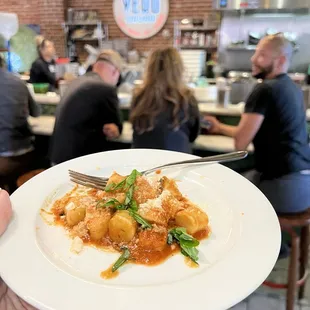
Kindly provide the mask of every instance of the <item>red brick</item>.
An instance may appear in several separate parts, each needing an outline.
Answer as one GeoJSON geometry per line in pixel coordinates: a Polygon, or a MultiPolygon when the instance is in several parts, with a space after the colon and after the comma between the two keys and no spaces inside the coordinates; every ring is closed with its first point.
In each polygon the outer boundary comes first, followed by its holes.
{"type": "MultiPolygon", "coordinates": [[[[0,0],[0,11],[5,12],[14,12],[18,14],[20,23],[25,24],[29,23],[41,25],[42,33],[55,42],[58,55],[64,56],[65,52],[64,43],[64,33],[61,25],[65,20],[65,5],[77,9],[85,8],[97,10],[103,23],[108,23],[110,39],[122,37],[126,37],[118,27],[114,21],[112,9],[113,0],[0,0]]],[[[174,20],[180,20],[186,17],[205,18],[212,9],[212,0],[170,0],[170,11],[168,19],[164,29],[169,29],[172,37],[168,40],[163,38],[160,31],[156,36],[149,39],[143,40],[132,40],[132,46],[140,51],[144,51],[172,44],[173,28],[173,24],[174,20]]],[[[78,48],[84,56],[85,54],[81,45],[78,48]]]]}

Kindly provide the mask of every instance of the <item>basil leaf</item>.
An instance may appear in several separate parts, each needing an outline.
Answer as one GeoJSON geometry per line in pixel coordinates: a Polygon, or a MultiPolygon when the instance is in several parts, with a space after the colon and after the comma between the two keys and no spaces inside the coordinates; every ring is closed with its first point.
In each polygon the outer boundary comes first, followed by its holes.
{"type": "Polygon", "coordinates": [[[130,214],[136,221],[137,222],[140,224],[141,224],[142,229],[151,228],[152,228],[152,226],[149,222],[144,219],[137,213],[133,209],[129,208],[131,209],[128,209],[130,214]]]}
{"type": "Polygon", "coordinates": [[[113,198],[109,199],[111,200],[106,201],[102,200],[97,203],[96,208],[113,207],[114,207],[118,210],[123,210],[128,209],[125,206],[120,203],[117,199],[113,198]]]}
{"type": "Polygon", "coordinates": [[[105,191],[107,192],[111,192],[121,189],[123,189],[126,182],[126,179],[124,179],[124,180],[117,184],[113,183],[110,184],[105,187],[105,191]]]}
{"type": "Polygon", "coordinates": [[[96,208],[102,208],[106,207],[105,204],[106,202],[104,200],[100,200],[96,205],[96,208]]]}
{"type": "Polygon", "coordinates": [[[105,188],[105,192],[109,192],[114,190],[112,189],[117,185],[115,183],[112,183],[108,184],[105,188]]]}
{"type": "Polygon", "coordinates": [[[177,235],[186,234],[186,228],[180,227],[176,227],[178,228],[174,228],[172,231],[173,233],[177,235]]]}
{"type": "Polygon", "coordinates": [[[173,235],[170,233],[168,233],[167,242],[168,245],[171,245],[173,242],[173,235]]]}
{"type": "Polygon", "coordinates": [[[188,247],[184,245],[180,244],[181,248],[181,253],[185,256],[189,257],[191,260],[198,264],[198,259],[199,259],[198,255],[199,251],[195,248],[191,247],[188,247]]]}
{"type": "Polygon", "coordinates": [[[195,239],[191,241],[181,239],[179,240],[180,244],[182,244],[188,247],[192,247],[190,248],[196,247],[200,244],[198,240],[195,239]]]}
{"type": "Polygon", "coordinates": [[[106,202],[105,202],[104,206],[109,207],[109,206],[113,206],[114,207],[116,205],[120,205],[120,203],[117,199],[113,198],[111,199],[106,202]]]}
{"type": "Polygon", "coordinates": [[[183,240],[192,241],[195,239],[190,235],[186,233],[181,233],[183,234],[179,235],[179,238],[183,240]]]}
{"type": "Polygon", "coordinates": [[[126,191],[126,196],[124,204],[127,205],[129,205],[131,203],[133,195],[134,187],[135,186],[131,186],[127,192],[126,191]]]}
{"type": "Polygon", "coordinates": [[[117,261],[115,262],[112,268],[112,272],[114,272],[120,268],[130,257],[130,250],[129,252],[128,248],[124,248],[124,251],[117,261]]]}
{"type": "Polygon", "coordinates": [[[131,172],[131,173],[126,179],[126,187],[130,187],[130,186],[134,185],[135,182],[137,177],[138,176],[143,175],[135,169],[131,172]]]}
{"type": "Polygon", "coordinates": [[[137,211],[138,211],[138,205],[136,201],[134,200],[131,201],[131,206],[130,206],[132,210],[137,211]]]}
{"type": "Polygon", "coordinates": [[[188,257],[196,263],[198,262],[198,254],[199,252],[196,247],[200,244],[199,241],[190,235],[186,233],[186,229],[181,227],[176,227],[178,228],[171,229],[168,234],[167,244],[171,244],[173,242],[173,238],[179,243],[181,250],[181,252],[183,255],[188,257]],[[172,237],[172,242],[171,240],[172,237]]]}

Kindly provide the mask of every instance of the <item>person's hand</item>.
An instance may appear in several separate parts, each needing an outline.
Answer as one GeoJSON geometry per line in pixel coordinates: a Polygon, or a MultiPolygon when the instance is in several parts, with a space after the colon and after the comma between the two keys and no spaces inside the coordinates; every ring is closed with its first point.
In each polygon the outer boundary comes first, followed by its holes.
{"type": "Polygon", "coordinates": [[[8,193],[0,188],[0,236],[3,234],[7,227],[10,221],[12,214],[12,208],[10,200],[8,193]]]}
{"type": "Polygon", "coordinates": [[[204,116],[204,120],[205,120],[211,123],[211,127],[208,129],[208,133],[215,134],[220,134],[220,126],[221,124],[215,117],[211,116],[204,116]]]}
{"type": "Polygon", "coordinates": [[[116,138],[120,135],[119,128],[113,123],[108,123],[110,124],[105,124],[103,128],[103,133],[105,134],[107,138],[111,139],[115,139],[116,138]]]}

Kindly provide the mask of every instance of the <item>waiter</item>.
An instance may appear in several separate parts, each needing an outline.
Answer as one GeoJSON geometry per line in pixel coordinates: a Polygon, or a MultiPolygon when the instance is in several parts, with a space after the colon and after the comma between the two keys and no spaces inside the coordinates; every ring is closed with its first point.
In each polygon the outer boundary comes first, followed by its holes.
{"type": "Polygon", "coordinates": [[[55,63],[54,59],[56,54],[54,44],[52,41],[42,38],[37,40],[37,47],[39,56],[32,65],[30,72],[30,83],[46,83],[50,84],[50,90],[53,90],[56,86],[55,63]]]}
{"type": "Polygon", "coordinates": [[[247,174],[248,178],[255,183],[270,201],[277,213],[295,213],[303,211],[310,207],[310,149],[308,143],[308,137],[306,125],[306,118],[302,92],[300,88],[289,78],[287,74],[293,53],[293,48],[290,42],[280,34],[268,36],[261,40],[252,59],[252,74],[257,78],[263,79],[263,83],[258,84],[248,98],[239,125],[235,126],[224,125],[212,117],[206,117],[212,124],[211,133],[221,134],[233,137],[235,142],[235,149],[244,151],[252,141],[255,148],[255,170],[247,174]]]}

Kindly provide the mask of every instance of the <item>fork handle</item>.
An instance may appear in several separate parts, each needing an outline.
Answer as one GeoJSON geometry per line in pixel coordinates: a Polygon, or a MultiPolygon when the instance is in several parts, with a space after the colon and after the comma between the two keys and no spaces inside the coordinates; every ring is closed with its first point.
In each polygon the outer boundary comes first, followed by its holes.
{"type": "Polygon", "coordinates": [[[210,164],[217,163],[221,163],[234,161],[246,158],[248,154],[248,152],[244,151],[237,151],[239,152],[234,152],[218,155],[211,156],[195,159],[182,161],[178,162],[174,162],[143,171],[143,175],[147,175],[157,170],[162,169],[166,169],[175,166],[182,165],[195,164],[199,164],[201,165],[206,163],[210,164]]]}

